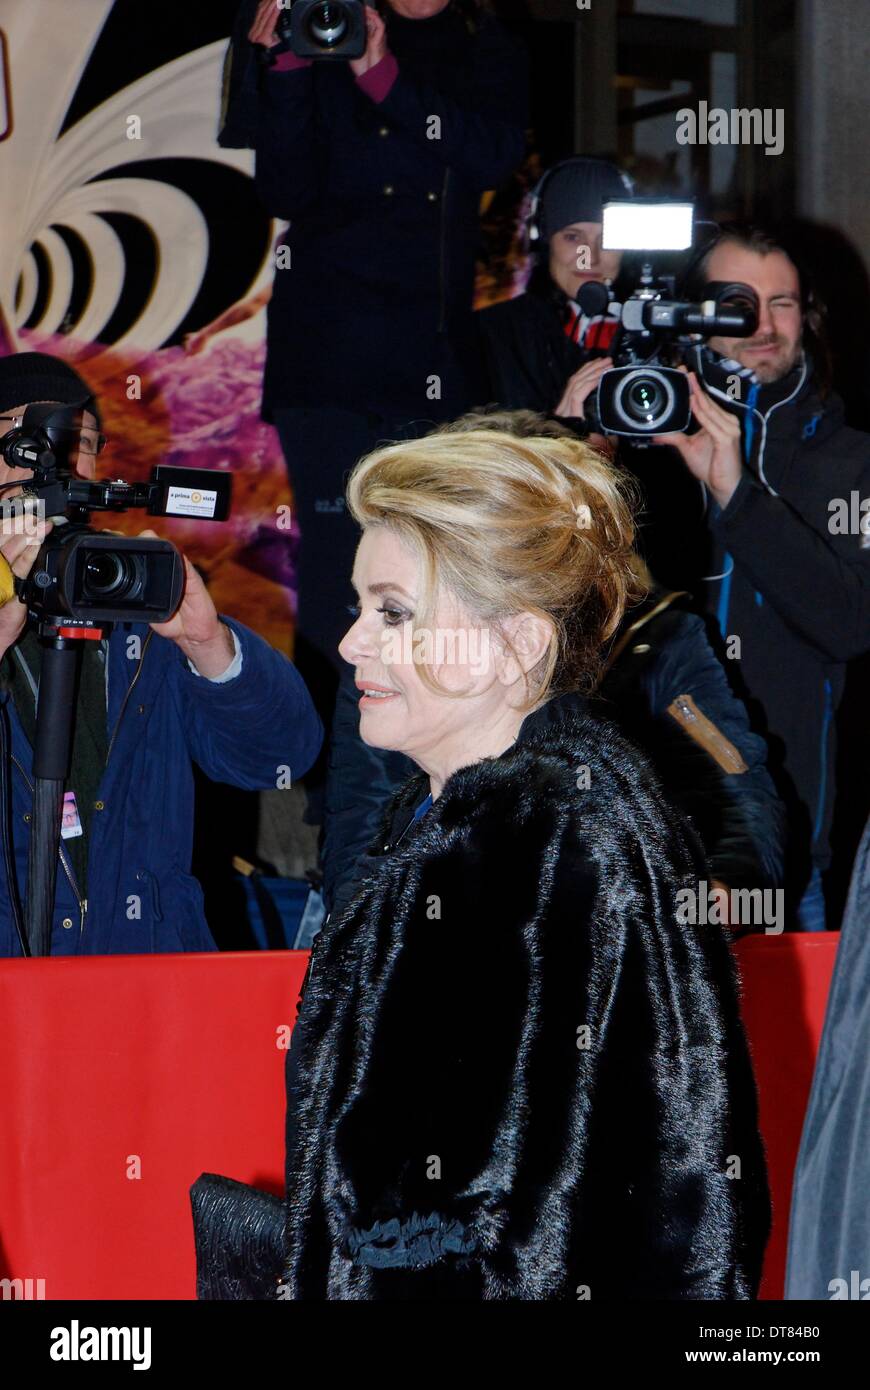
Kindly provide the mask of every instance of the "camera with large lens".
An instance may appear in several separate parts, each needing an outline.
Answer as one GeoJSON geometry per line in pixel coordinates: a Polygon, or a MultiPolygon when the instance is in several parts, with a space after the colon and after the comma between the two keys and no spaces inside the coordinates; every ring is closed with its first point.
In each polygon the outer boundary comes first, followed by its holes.
{"type": "Polygon", "coordinates": [[[176,610],[183,594],[184,566],[180,555],[170,543],[146,538],[137,540],[95,531],[82,525],[68,524],[51,530],[24,585],[25,599],[32,613],[90,625],[129,619],[144,622],[166,622],[176,610]]]}
{"type": "Polygon", "coordinates": [[[118,621],[165,622],[175,614],[184,592],[184,563],[172,542],[153,538],[133,538],[91,528],[87,522],[92,511],[124,511],[141,507],[150,515],[223,520],[229,515],[231,476],[222,472],[157,465],[149,482],[129,484],[121,480],[102,481],[80,478],[69,463],[80,436],[82,407],[40,404],[27,406],[20,426],[0,438],[0,456],[10,467],[31,470],[33,477],[22,486],[23,497],[36,499],[43,514],[56,522],[46,537],[26,580],[15,580],[18,593],[38,622],[73,627],[95,627],[118,621]]]}
{"type": "Polygon", "coordinates": [[[289,51],[302,58],[320,59],[329,58],[353,59],[361,57],[365,52],[367,41],[365,14],[365,0],[292,0],[291,4],[280,11],[275,30],[279,43],[271,49],[271,53],[289,51]]]}
{"type": "MultiPolygon", "coordinates": [[[[750,336],[758,326],[758,302],[755,292],[743,283],[710,282],[705,288],[703,302],[693,303],[674,298],[675,276],[656,277],[651,262],[645,259],[637,289],[622,307],[620,322],[611,352],[615,366],[603,374],[594,397],[588,402],[586,414],[592,428],[602,433],[627,437],[640,444],[659,434],[686,432],[692,424],[689,380],[679,367],[699,345],[715,335],[734,337],[750,336]]],[[[602,244],[605,249],[652,251],[687,251],[693,240],[693,204],[638,200],[610,202],[604,206],[602,244]]],[[[603,285],[593,282],[582,287],[577,298],[582,312],[592,317],[605,309],[609,294],[603,285]]]]}

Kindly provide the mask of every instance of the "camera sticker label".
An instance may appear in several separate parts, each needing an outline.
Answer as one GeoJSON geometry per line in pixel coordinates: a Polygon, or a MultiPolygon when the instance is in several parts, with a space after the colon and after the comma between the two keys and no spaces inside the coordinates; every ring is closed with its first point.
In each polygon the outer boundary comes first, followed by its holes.
{"type": "Polygon", "coordinates": [[[74,792],[65,792],[63,800],[62,823],[61,833],[64,840],[84,834],[74,792]]]}
{"type": "Polygon", "coordinates": [[[213,517],[216,509],[217,495],[216,490],[196,489],[171,484],[167,490],[166,515],[185,515],[203,517],[213,517]]]}

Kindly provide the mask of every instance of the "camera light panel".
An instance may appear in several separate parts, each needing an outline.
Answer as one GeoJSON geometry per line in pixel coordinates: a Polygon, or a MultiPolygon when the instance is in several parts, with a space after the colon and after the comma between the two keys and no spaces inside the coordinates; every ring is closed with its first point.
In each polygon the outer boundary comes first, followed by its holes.
{"type": "Polygon", "coordinates": [[[603,208],[602,248],[607,250],[682,251],[692,246],[694,209],[692,202],[639,201],[609,201],[603,208]]]}

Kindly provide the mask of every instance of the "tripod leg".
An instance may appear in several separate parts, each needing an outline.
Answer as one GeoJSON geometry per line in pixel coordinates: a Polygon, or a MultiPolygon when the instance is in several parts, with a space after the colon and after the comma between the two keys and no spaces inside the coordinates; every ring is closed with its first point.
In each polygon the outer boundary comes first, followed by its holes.
{"type": "Polygon", "coordinates": [[[32,957],[50,955],[51,936],[63,802],[63,780],[37,778],[34,787],[30,850],[28,871],[26,920],[28,938],[32,957]]]}
{"type": "Polygon", "coordinates": [[[80,649],[78,643],[57,638],[44,646],[40,679],[33,767],[35,779],[28,874],[26,928],[32,956],[49,955],[61,830],[64,782],[69,774],[80,649]]]}

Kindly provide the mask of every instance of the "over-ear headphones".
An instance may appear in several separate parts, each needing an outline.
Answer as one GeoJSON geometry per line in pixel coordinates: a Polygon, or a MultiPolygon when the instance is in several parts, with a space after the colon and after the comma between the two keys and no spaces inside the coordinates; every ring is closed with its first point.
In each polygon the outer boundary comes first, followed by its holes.
{"type": "Polygon", "coordinates": [[[15,427],[0,438],[0,457],[11,468],[29,470],[39,477],[65,459],[68,451],[64,436],[77,432],[73,420],[85,409],[90,409],[89,405],[71,405],[60,403],[34,403],[26,406],[20,426],[15,427]]]}
{"type": "Polygon", "coordinates": [[[27,430],[22,427],[12,429],[0,439],[0,450],[4,462],[11,468],[24,469],[35,471],[51,467],[57,462],[51,441],[46,431],[40,428],[27,430]]]}
{"type": "MultiPolygon", "coordinates": [[[[526,233],[529,244],[533,244],[536,251],[540,250],[546,243],[541,224],[541,205],[544,192],[549,181],[559,170],[582,161],[587,162],[595,157],[574,155],[559,161],[544,173],[529,193],[530,203],[529,209],[525,222],[526,233]]],[[[635,195],[635,185],[633,179],[624,171],[613,165],[625,189],[625,196],[632,199],[635,195]]],[[[611,164],[610,160],[603,160],[599,162],[611,164]]]]}

